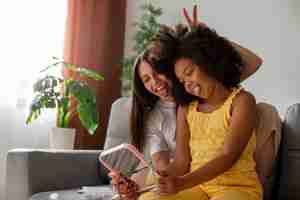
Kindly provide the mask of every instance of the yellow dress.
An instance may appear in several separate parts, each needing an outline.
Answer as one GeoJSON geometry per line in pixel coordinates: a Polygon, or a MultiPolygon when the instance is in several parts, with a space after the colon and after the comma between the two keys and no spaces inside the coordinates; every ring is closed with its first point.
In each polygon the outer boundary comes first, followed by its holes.
{"type": "MultiPolygon", "coordinates": [[[[215,199],[233,199],[231,200],[242,199],[260,200],[262,196],[262,188],[255,170],[255,163],[253,156],[256,144],[255,134],[254,132],[247,146],[237,162],[227,171],[215,178],[209,181],[188,190],[185,190],[175,195],[167,197],[155,197],[149,193],[142,195],[138,200],[147,200],[158,199],[175,200],[196,199],[200,200],[215,199]]],[[[191,103],[188,108],[187,120],[190,130],[190,147],[192,160],[191,165],[191,171],[194,171],[216,157],[223,147],[225,138],[230,133],[229,129],[230,113],[231,104],[234,98],[243,88],[235,88],[221,107],[210,113],[197,112],[197,108],[198,102],[196,101],[191,103]]]]}

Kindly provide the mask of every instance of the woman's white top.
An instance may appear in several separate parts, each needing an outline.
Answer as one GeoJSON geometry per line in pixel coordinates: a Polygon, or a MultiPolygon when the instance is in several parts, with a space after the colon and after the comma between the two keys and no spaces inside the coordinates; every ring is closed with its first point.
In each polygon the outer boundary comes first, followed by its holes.
{"type": "Polygon", "coordinates": [[[176,143],[175,139],[176,123],[176,106],[175,102],[168,102],[159,100],[156,104],[153,110],[152,110],[146,123],[146,150],[146,154],[150,153],[150,155],[162,151],[169,151],[172,159],[174,156],[176,143]]]}

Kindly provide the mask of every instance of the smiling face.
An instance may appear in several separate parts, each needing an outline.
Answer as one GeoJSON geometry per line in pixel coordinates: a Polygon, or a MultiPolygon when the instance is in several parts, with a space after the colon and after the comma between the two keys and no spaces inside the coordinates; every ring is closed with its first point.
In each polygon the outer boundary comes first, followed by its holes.
{"type": "Polygon", "coordinates": [[[169,101],[173,101],[173,97],[171,91],[172,86],[171,82],[165,75],[157,73],[157,72],[152,69],[151,65],[144,61],[142,61],[139,66],[138,68],[138,72],[139,76],[143,83],[146,89],[151,93],[157,96],[162,100],[169,101]]]}
{"type": "Polygon", "coordinates": [[[212,78],[203,70],[192,62],[191,59],[183,58],[181,58],[176,61],[175,66],[175,73],[180,82],[183,84],[185,89],[188,93],[201,98],[205,100],[212,96],[213,93],[215,89],[217,82],[216,80],[212,78]]]}

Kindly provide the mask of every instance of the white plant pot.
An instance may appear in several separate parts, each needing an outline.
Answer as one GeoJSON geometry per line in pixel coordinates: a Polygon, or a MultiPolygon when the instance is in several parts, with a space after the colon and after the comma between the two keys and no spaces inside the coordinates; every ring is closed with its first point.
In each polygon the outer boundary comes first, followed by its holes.
{"type": "Polygon", "coordinates": [[[74,144],[75,140],[75,129],[69,128],[63,128],[53,127],[49,135],[49,147],[52,149],[73,149],[74,144]]]}

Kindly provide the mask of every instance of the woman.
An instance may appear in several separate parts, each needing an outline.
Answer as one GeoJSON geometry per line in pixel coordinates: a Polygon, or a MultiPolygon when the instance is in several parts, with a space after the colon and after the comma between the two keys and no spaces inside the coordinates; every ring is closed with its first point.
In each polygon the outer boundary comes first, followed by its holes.
{"type": "MultiPolygon", "coordinates": [[[[172,83],[170,80],[170,76],[165,69],[169,69],[173,65],[174,50],[176,47],[176,39],[179,35],[180,31],[174,31],[164,26],[159,33],[150,42],[142,56],[137,58],[135,65],[133,87],[133,103],[131,117],[132,140],[134,145],[140,150],[144,151],[144,146],[148,146],[154,165],[159,172],[167,169],[170,161],[174,156],[175,148],[176,106],[171,92],[172,88],[172,83]]],[[[254,73],[261,63],[261,59],[248,50],[237,45],[233,44],[242,56],[246,63],[245,68],[242,69],[243,79],[254,73]]],[[[191,20],[184,8],[183,12],[191,27],[194,23],[198,23],[197,16],[197,9],[195,5],[193,14],[194,18],[191,20]]],[[[123,193],[125,198],[132,199],[137,197],[135,191],[127,191],[123,193]]],[[[144,181],[136,177],[142,177],[143,180],[146,173],[132,178],[140,184],[144,181]]],[[[184,94],[191,99],[195,98],[192,95],[184,94]]],[[[117,184],[118,178],[116,178],[112,181],[117,184]]],[[[182,175],[188,171],[181,171],[182,175]]]]}

